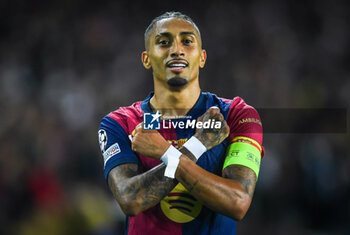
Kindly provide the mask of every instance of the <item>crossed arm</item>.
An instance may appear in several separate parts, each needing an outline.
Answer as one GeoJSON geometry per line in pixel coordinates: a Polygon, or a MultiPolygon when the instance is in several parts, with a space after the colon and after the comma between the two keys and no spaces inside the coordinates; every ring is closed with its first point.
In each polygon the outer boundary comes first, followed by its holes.
{"type": "MultiPolygon", "coordinates": [[[[108,176],[108,183],[109,187],[124,213],[129,216],[134,216],[156,205],[177,185],[178,181],[164,176],[166,165],[163,163],[143,173],[142,173],[137,164],[131,163],[133,164],[127,163],[128,164],[123,164],[116,167],[111,170],[108,176]]],[[[197,159],[185,148],[183,147],[178,150],[187,156],[189,161],[194,161],[197,159]]]]}
{"type": "MultiPolygon", "coordinates": [[[[222,173],[221,177],[204,170],[195,163],[196,159],[184,146],[178,150],[182,153],[178,167],[175,175],[176,179],[171,179],[164,176],[165,164],[163,163],[143,173],[137,164],[126,164],[120,165],[111,170],[108,177],[108,183],[112,192],[125,214],[129,216],[134,216],[156,205],[175,187],[178,182],[181,182],[188,191],[208,208],[237,220],[241,220],[246,213],[250,205],[254,191],[256,182],[256,177],[254,172],[250,169],[246,167],[238,165],[232,165],[225,168],[222,173]]],[[[139,129],[133,140],[133,150],[154,158],[160,158],[170,145],[162,138],[158,132],[146,133],[139,129]]],[[[225,124],[224,129],[215,131],[196,131],[195,135],[208,149],[213,147],[222,142],[228,135],[227,125],[219,111],[210,109],[200,118],[214,118],[221,121],[225,124]]]]}

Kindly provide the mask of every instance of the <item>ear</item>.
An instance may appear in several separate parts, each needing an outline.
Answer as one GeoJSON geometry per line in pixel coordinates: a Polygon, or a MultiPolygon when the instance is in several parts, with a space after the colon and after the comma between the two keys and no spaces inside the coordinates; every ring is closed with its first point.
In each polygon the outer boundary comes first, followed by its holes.
{"type": "Polygon", "coordinates": [[[207,57],[206,51],[204,50],[201,51],[200,62],[199,67],[202,68],[204,68],[207,57]]]}
{"type": "Polygon", "coordinates": [[[148,51],[143,51],[142,54],[142,59],[141,57],[143,65],[146,69],[150,69],[151,68],[151,64],[149,56],[147,52],[148,51]]]}

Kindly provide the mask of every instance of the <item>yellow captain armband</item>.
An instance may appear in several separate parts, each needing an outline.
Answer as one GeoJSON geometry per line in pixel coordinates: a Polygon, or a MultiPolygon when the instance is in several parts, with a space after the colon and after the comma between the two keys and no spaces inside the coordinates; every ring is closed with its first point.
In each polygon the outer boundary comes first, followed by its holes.
{"type": "Polygon", "coordinates": [[[262,149],[260,145],[255,140],[245,137],[235,137],[232,141],[231,145],[229,146],[227,151],[226,158],[223,165],[223,169],[230,165],[236,164],[245,166],[251,169],[255,172],[257,180],[259,174],[261,158],[261,153],[262,149]]]}

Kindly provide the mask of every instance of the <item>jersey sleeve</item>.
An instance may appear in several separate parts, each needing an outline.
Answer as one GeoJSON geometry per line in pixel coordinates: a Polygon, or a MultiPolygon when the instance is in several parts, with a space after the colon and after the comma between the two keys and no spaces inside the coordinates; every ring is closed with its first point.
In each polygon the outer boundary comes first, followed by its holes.
{"type": "Polygon", "coordinates": [[[115,120],[107,116],[102,119],[99,127],[98,134],[99,142],[101,151],[103,156],[104,164],[104,176],[107,183],[109,172],[115,167],[122,164],[127,163],[134,163],[139,164],[139,159],[137,155],[132,151],[131,147],[131,143],[129,139],[128,135],[121,125],[115,120]]]}
{"type": "Polygon", "coordinates": [[[265,152],[262,146],[263,136],[263,129],[261,120],[259,115],[257,111],[253,107],[248,105],[241,99],[237,105],[237,102],[233,102],[228,113],[227,122],[230,128],[230,132],[229,137],[231,144],[236,137],[245,137],[253,140],[258,144],[261,149],[261,157],[263,157],[265,152]]]}
{"type": "Polygon", "coordinates": [[[260,118],[257,112],[253,107],[246,105],[241,98],[237,103],[233,103],[229,111],[227,122],[230,128],[230,132],[229,139],[230,143],[227,149],[226,156],[223,166],[224,170],[227,166],[234,165],[241,165],[249,168],[255,172],[257,180],[259,173],[261,160],[264,155],[264,149],[262,146],[262,126],[260,118]]]}

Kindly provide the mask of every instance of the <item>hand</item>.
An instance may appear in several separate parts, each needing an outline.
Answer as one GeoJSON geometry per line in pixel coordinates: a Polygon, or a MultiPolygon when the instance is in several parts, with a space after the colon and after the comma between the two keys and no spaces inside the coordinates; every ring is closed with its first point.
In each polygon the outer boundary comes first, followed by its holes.
{"type": "Polygon", "coordinates": [[[223,116],[220,111],[220,109],[214,106],[208,109],[202,116],[197,119],[197,121],[205,122],[209,120],[221,122],[221,127],[216,129],[217,128],[206,128],[208,129],[201,128],[197,128],[194,136],[199,140],[202,142],[202,143],[207,149],[208,150],[212,148],[221,143],[224,139],[228,137],[229,133],[229,128],[223,116]]]}
{"type": "Polygon", "coordinates": [[[143,122],[139,123],[141,124],[138,124],[133,132],[132,145],[132,149],[133,151],[143,155],[149,157],[157,159],[160,159],[169,147],[170,145],[160,134],[158,131],[154,130],[143,130],[143,122]]]}

